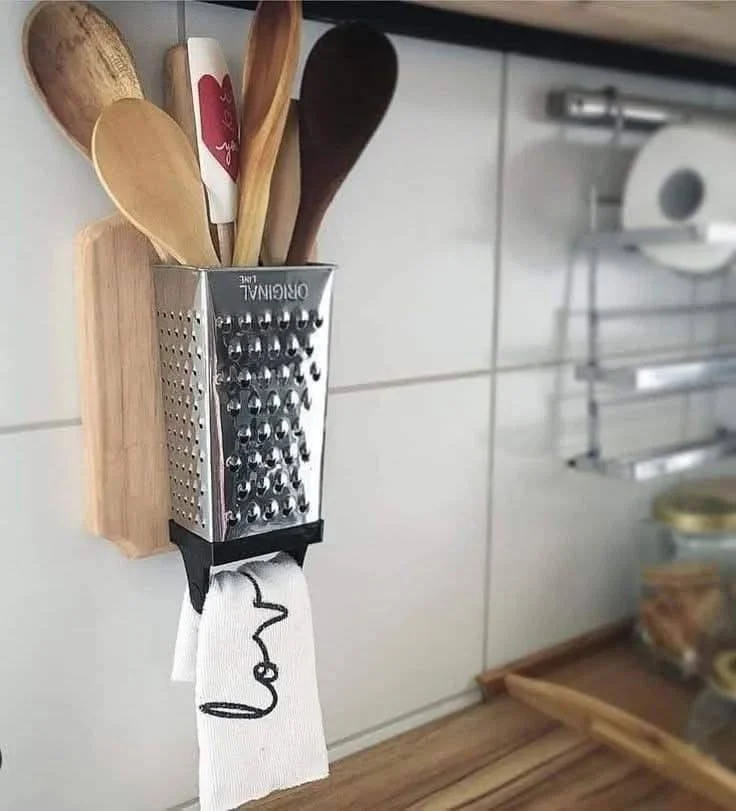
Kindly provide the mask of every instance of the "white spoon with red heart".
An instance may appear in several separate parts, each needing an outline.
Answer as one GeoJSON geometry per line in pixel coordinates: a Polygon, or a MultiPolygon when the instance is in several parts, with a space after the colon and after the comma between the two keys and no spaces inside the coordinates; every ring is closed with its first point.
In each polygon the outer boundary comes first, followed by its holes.
{"type": "Polygon", "coordinates": [[[232,262],[234,222],[236,218],[238,198],[239,146],[238,118],[232,84],[224,56],[217,39],[196,37],[187,39],[189,69],[196,126],[196,135],[201,177],[207,193],[210,221],[216,225],[222,263],[225,267],[232,262]]]}

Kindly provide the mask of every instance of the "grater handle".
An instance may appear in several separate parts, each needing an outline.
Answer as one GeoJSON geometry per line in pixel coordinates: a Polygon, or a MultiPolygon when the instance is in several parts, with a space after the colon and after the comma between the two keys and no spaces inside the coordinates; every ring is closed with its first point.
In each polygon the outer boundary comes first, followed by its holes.
{"type": "Polygon", "coordinates": [[[211,543],[196,535],[172,521],[169,523],[171,541],[178,547],[182,555],[187,578],[190,600],[195,611],[201,614],[209,585],[211,568],[218,565],[245,560],[263,555],[282,551],[291,554],[299,566],[303,566],[308,546],[323,541],[323,520],[318,520],[309,524],[218,543],[211,543]]]}

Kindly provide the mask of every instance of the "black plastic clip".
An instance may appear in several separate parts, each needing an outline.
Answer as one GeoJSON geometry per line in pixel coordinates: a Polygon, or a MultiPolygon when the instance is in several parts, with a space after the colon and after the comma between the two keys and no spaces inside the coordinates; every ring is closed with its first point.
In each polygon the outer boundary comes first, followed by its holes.
{"type": "Polygon", "coordinates": [[[319,520],[305,525],[249,536],[239,539],[215,543],[208,542],[170,520],[170,537],[172,542],[180,548],[187,576],[191,604],[197,613],[201,613],[209,585],[211,567],[281,551],[291,554],[299,565],[303,565],[308,545],[323,541],[323,521],[319,520]]]}

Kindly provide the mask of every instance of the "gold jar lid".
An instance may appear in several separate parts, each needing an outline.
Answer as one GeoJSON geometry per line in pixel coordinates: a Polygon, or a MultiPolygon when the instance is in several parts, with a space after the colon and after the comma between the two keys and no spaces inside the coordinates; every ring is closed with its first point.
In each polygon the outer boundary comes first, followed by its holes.
{"type": "Polygon", "coordinates": [[[714,656],[711,667],[712,667],[711,686],[715,687],[717,691],[732,700],[736,697],[736,649],[725,649],[714,656]]]}
{"type": "Polygon", "coordinates": [[[685,483],[667,491],[655,499],[653,506],[653,515],[655,519],[664,523],[679,532],[690,534],[703,534],[736,532],[736,476],[685,483]]]}

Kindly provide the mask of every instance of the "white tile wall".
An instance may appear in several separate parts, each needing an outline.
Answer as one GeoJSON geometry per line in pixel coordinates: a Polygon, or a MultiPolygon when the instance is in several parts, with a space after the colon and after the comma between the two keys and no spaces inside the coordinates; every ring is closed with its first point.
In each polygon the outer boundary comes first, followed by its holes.
{"type": "MultiPolygon", "coordinates": [[[[509,57],[505,144],[500,281],[498,366],[509,367],[580,357],[584,352],[584,318],[566,313],[585,307],[585,264],[581,257],[572,260],[574,238],[588,227],[587,198],[589,187],[606,163],[608,133],[550,122],[544,114],[548,89],[575,86],[597,89],[614,84],[623,92],[706,105],[714,103],[714,91],[706,87],[522,57],[509,57]]],[[[620,256],[602,263],[600,277],[600,306],[650,306],[687,303],[697,296],[696,284],[666,270],[653,268],[640,260],[620,256]]],[[[605,353],[651,351],[687,345],[692,340],[689,319],[653,318],[620,322],[607,326],[602,335],[605,353]]],[[[619,193],[628,163],[644,136],[627,135],[600,183],[607,192],[619,193]]],[[[714,319],[698,319],[702,340],[709,340],[714,319]]]]}
{"type": "Polygon", "coordinates": [[[0,693],[0,748],[3,756],[0,799],[2,809],[127,809],[162,809],[195,793],[196,741],[193,733],[194,711],[190,689],[169,682],[172,644],[183,587],[180,563],[173,554],[130,563],[107,541],[86,535],[81,528],[81,461],[79,428],[45,430],[0,437],[0,526],[5,564],[0,599],[0,693]]]}
{"type": "MultiPolygon", "coordinates": [[[[0,98],[12,115],[13,125],[0,128],[4,193],[0,198],[0,242],[2,253],[3,290],[12,300],[0,322],[0,425],[17,425],[78,417],[74,312],[73,235],[90,220],[112,213],[112,207],[98,183],[91,165],[71,146],[36,99],[24,71],[20,33],[31,2],[3,3],[3,22],[0,32],[0,59],[3,70],[0,98]]],[[[176,5],[172,2],[119,2],[104,4],[104,10],[118,25],[132,47],[146,91],[157,101],[160,97],[160,59],[164,49],[176,41],[176,5]]]]}
{"type": "MultiPolygon", "coordinates": [[[[0,599],[0,642],[5,666],[0,671],[0,750],[3,756],[2,808],[127,811],[170,806],[196,793],[196,746],[192,687],[169,682],[172,649],[184,581],[180,559],[174,554],[130,563],[110,544],[81,531],[81,471],[79,428],[17,433],[0,438],[0,528],[8,564],[0,599]]],[[[473,676],[481,667],[489,439],[489,379],[483,378],[335,395],[330,406],[325,488],[327,532],[324,545],[310,551],[308,573],[313,599],[320,691],[329,742],[337,742],[470,690],[473,676]],[[459,434],[437,430],[458,402],[467,402],[467,423],[459,434]]]]}
{"type": "Polygon", "coordinates": [[[482,378],[430,383],[332,396],[329,414],[325,485],[325,519],[327,528],[324,546],[310,552],[309,575],[317,633],[320,682],[329,739],[336,740],[470,688],[482,655],[489,449],[489,379],[482,378]],[[462,408],[462,423],[447,418],[462,408]]]}
{"type": "MultiPolygon", "coordinates": [[[[570,268],[569,248],[584,220],[584,192],[603,144],[602,135],[549,124],[542,115],[545,90],[568,83],[596,87],[616,83],[628,91],[736,107],[734,92],[491,53],[395,37],[401,68],[398,94],[385,123],[329,212],[320,243],[323,257],[339,261],[325,484],[327,539],[308,555],[322,703],[333,754],[339,756],[474,700],[472,677],[478,670],[617,617],[628,609],[637,524],[657,483],[645,488],[591,478],[564,469],[563,459],[583,448],[584,402],[565,359],[581,354],[582,321],[563,321],[564,307],[581,307],[581,267],[570,268]],[[505,74],[507,109],[501,110],[505,74]]],[[[21,67],[20,32],[28,4],[9,3],[0,36],[1,95],[15,122],[0,133],[8,192],[0,201],[0,242],[6,306],[0,334],[0,525],[6,573],[0,593],[0,752],[0,808],[71,811],[155,811],[183,802],[196,794],[196,747],[191,687],[168,682],[170,659],[184,576],[175,554],[131,563],[103,540],[89,537],[81,527],[80,429],[63,425],[78,418],[73,306],[72,241],[75,229],[110,210],[87,164],[69,147],[32,97],[21,67]]],[[[613,451],[693,436],[732,416],[733,395],[724,392],[622,409],[605,423],[604,443],[613,451]]],[[[629,260],[608,268],[601,299],[609,306],[736,298],[732,278],[693,283],[629,260]]],[[[130,41],[150,97],[158,98],[162,52],[178,38],[177,6],[172,2],[102,4],[130,41]]],[[[622,324],[604,338],[607,353],[681,351],[728,336],[728,321],[710,318],[622,324]]],[[[188,34],[220,37],[236,77],[250,13],[187,2],[184,17],[188,34]]],[[[325,26],[305,23],[305,52],[325,26]]],[[[628,154],[609,173],[612,187],[621,183],[628,154]]],[[[629,154],[642,139],[626,138],[629,154]]]]}

